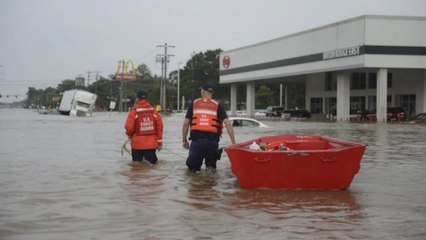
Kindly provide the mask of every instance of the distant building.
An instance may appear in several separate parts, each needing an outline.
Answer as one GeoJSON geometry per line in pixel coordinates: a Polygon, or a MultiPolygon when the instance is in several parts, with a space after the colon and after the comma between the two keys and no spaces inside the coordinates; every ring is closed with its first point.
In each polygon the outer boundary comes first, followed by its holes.
{"type": "Polygon", "coordinates": [[[265,81],[272,81],[284,84],[289,81],[297,81],[304,82],[306,86],[306,108],[312,112],[326,114],[335,111],[338,120],[347,120],[352,112],[363,109],[371,110],[377,108],[377,118],[386,122],[386,108],[393,106],[403,106],[409,114],[426,112],[426,17],[384,16],[366,15],[335,23],[268,41],[223,52],[220,57],[220,84],[231,84],[231,113],[236,113],[237,85],[246,85],[247,91],[246,103],[248,116],[254,116],[254,108],[255,84],[261,84],[265,81]]]}

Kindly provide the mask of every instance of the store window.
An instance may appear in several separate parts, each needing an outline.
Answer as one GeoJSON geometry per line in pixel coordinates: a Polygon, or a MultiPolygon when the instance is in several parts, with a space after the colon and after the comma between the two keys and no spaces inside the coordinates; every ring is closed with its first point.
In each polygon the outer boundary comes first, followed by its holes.
{"type": "Polygon", "coordinates": [[[352,96],[354,97],[350,97],[350,114],[356,114],[360,111],[363,111],[366,107],[366,98],[363,96],[352,96]]]}
{"type": "Polygon", "coordinates": [[[323,113],[323,106],[322,108],[323,99],[321,98],[311,98],[311,102],[310,104],[311,110],[310,108],[311,113],[323,113]]]}
{"type": "Polygon", "coordinates": [[[375,73],[369,73],[368,76],[368,88],[371,89],[376,89],[377,83],[377,74],[375,73]]]}
{"type": "Polygon", "coordinates": [[[411,116],[415,115],[416,111],[415,112],[416,106],[416,95],[396,95],[395,97],[395,101],[396,107],[402,107],[407,111],[407,115],[408,114],[411,116]]]}
{"type": "MultiPolygon", "coordinates": [[[[371,89],[376,89],[377,87],[377,74],[375,73],[369,73],[368,76],[368,88],[371,89]]],[[[388,73],[387,78],[388,78],[387,82],[388,86],[388,88],[392,88],[392,73],[388,73]]]]}
{"type": "Polygon", "coordinates": [[[366,73],[359,72],[356,72],[352,73],[350,81],[350,89],[365,89],[366,87],[366,73]]]}
{"type": "Polygon", "coordinates": [[[334,79],[332,73],[333,72],[327,72],[325,78],[326,76],[325,81],[325,91],[333,91],[337,90],[337,79],[334,79]]]}
{"type": "MultiPolygon", "coordinates": [[[[375,110],[377,106],[376,101],[376,96],[368,96],[368,106],[367,110],[375,110]]],[[[387,95],[387,107],[392,106],[392,95],[387,95]]]]}
{"type": "Polygon", "coordinates": [[[329,97],[325,98],[325,113],[330,114],[334,116],[336,116],[337,107],[336,109],[337,103],[337,98],[335,97],[329,97]]]}

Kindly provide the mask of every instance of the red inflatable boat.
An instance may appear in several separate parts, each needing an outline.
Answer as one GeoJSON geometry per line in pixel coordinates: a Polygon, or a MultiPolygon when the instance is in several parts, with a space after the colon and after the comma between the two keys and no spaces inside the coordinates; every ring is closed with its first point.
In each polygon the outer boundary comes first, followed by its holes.
{"type": "Polygon", "coordinates": [[[320,136],[281,135],[279,136],[273,136],[263,137],[242,143],[229,146],[225,150],[230,160],[233,172],[236,176],[242,188],[301,189],[324,190],[338,190],[345,189],[349,187],[355,175],[359,171],[361,160],[367,145],[363,144],[320,136]]]}

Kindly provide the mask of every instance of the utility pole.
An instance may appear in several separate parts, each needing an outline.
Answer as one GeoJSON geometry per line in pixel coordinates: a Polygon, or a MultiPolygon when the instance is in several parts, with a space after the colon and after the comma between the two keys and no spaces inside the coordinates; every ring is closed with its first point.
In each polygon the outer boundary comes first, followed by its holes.
{"type": "Polygon", "coordinates": [[[161,101],[161,105],[163,110],[166,109],[167,104],[166,103],[166,92],[167,74],[167,63],[169,62],[168,57],[173,56],[175,55],[168,55],[167,52],[168,47],[174,48],[176,46],[169,45],[168,46],[166,42],[164,45],[159,45],[156,47],[163,47],[164,49],[164,56],[163,54],[164,60],[164,76],[162,72],[163,78],[164,80],[162,84],[160,84],[160,94],[162,98],[161,101]]]}
{"type": "Polygon", "coordinates": [[[164,58],[162,54],[158,54],[156,57],[156,61],[157,63],[161,63],[161,70],[160,87],[160,96],[159,103],[160,101],[160,105],[163,109],[163,90],[162,92],[163,86],[163,81],[164,65],[164,58]]]}
{"type": "Polygon", "coordinates": [[[191,55],[191,68],[192,72],[191,87],[191,102],[195,101],[194,100],[194,96],[193,92],[194,92],[193,88],[194,80],[194,62],[195,50],[191,55]]]}
{"type": "Polygon", "coordinates": [[[179,113],[180,97],[180,64],[182,64],[182,60],[181,62],[178,62],[177,66],[178,66],[177,87],[177,110],[179,113]]]}
{"type": "Polygon", "coordinates": [[[95,94],[97,94],[97,81],[99,80],[99,76],[100,72],[98,71],[96,71],[95,84],[95,94]]]}
{"type": "MultiPolygon", "coordinates": [[[[122,80],[120,82],[120,89],[119,106],[119,111],[121,114],[123,107],[123,80],[122,80]]],[[[122,60],[122,64],[121,77],[123,79],[124,77],[124,68],[125,62],[126,61],[122,60]]]]}
{"type": "Polygon", "coordinates": [[[88,74],[87,81],[87,87],[89,87],[90,83],[90,77],[91,71],[87,71],[86,73],[88,74]]]}

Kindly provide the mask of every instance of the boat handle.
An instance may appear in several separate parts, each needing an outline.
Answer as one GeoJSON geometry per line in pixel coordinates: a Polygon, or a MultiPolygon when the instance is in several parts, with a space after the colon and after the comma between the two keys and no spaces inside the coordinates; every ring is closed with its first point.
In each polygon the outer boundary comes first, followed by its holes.
{"type": "Polygon", "coordinates": [[[307,152],[286,152],[288,153],[284,153],[288,156],[293,156],[297,155],[302,156],[308,156],[311,154],[307,152]]]}
{"type": "Polygon", "coordinates": [[[261,163],[265,163],[270,161],[272,159],[270,157],[267,157],[263,158],[254,158],[255,161],[261,163]]]}
{"type": "Polygon", "coordinates": [[[328,157],[320,157],[320,160],[323,162],[334,162],[338,159],[335,157],[330,158],[328,157]]]}

